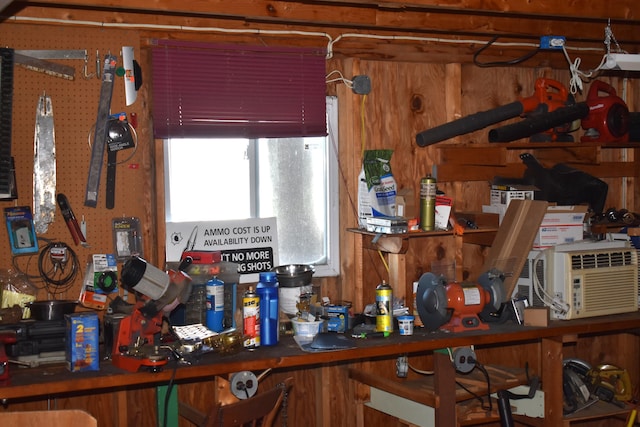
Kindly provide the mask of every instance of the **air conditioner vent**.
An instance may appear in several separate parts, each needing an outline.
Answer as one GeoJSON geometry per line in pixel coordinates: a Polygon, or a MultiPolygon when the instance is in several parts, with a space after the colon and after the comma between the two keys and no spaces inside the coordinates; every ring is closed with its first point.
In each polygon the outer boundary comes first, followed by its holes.
{"type": "Polygon", "coordinates": [[[605,314],[609,314],[613,312],[622,312],[633,311],[637,309],[637,290],[635,278],[636,273],[633,269],[616,268],[605,270],[593,270],[585,274],[584,280],[585,284],[588,288],[583,292],[583,311],[592,315],[605,314]]]}
{"type": "Polygon", "coordinates": [[[626,250],[622,251],[601,252],[593,253],[578,253],[571,255],[571,266],[572,270],[577,270],[603,268],[616,267],[631,265],[634,261],[633,256],[630,250],[626,250]]]}

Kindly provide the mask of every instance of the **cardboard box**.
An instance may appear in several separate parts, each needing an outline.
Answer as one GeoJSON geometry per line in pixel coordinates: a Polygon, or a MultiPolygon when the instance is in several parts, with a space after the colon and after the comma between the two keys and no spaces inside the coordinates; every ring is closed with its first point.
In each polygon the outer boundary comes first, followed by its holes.
{"type": "Polygon", "coordinates": [[[528,326],[547,327],[549,322],[549,307],[526,307],[524,310],[524,325],[528,326]]]}
{"type": "Polygon", "coordinates": [[[344,333],[349,327],[348,323],[349,315],[349,307],[340,305],[341,306],[334,305],[326,307],[326,314],[328,318],[327,325],[327,331],[331,332],[335,332],[344,333]]]}
{"type": "Polygon", "coordinates": [[[576,226],[541,226],[534,241],[533,248],[536,249],[541,249],[551,247],[557,245],[569,243],[573,243],[577,241],[583,240],[583,232],[584,230],[582,225],[578,225],[576,226]]]}
{"type": "Polygon", "coordinates": [[[419,218],[419,207],[416,203],[416,199],[413,188],[404,188],[397,191],[396,198],[396,216],[404,217],[408,219],[419,218]]]}
{"type": "Polygon", "coordinates": [[[542,222],[541,226],[565,226],[578,225],[582,226],[585,216],[588,211],[588,207],[581,205],[572,205],[570,206],[549,206],[542,222]]]}
{"type": "Polygon", "coordinates": [[[549,206],[546,212],[533,244],[533,249],[541,249],[561,244],[570,243],[583,240],[584,227],[583,226],[584,218],[588,210],[588,206],[576,205],[571,206],[549,206]]]}
{"type": "Polygon", "coordinates": [[[72,372],[93,371],[99,370],[99,318],[97,313],[93,312],[84,312],[65,315],[67,340],[66,357],[66,362],[68,370],[72,372]]]}
{"type": "Polygon", "coordinates": [[[503,206],[507,207],[512,200],[534,200],[534,193],[537,188],[533,186],[521,185],[499,185],[493,184],[491,190],[490,204],[496,206],[503,206]]]}

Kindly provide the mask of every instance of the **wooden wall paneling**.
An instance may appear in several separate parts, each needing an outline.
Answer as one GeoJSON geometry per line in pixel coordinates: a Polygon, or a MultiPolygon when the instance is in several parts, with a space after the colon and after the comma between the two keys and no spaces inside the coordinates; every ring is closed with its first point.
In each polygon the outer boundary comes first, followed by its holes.
{"type": "MultiPolygon", "coordinates": [[[[339,112],[339,139],[338,143],[339,179],[340,204],[339,215],[341,230],[358,226],[357,201],[358,176],[361,163],[361,130],[359,113],[362,97],[354,94],[343,84],[335,84],[334,89],[338,98],[339,112]]],[[[361,283],[356,283],[353,276],[353,272],[359,266],[361,250],[360,241],[354,234],[340,232],[340,245],[341,291],[339,295],[340,299],[355,302],[356,295],[360,295],[361,283]]],[[[333,60],[328,62],[327,73],[337,69],[350,78],[355,74],[359,74],[359,61],[354,60],[337,61],[333,60]]]]}
{"type": "MultiPolygon", "coordinates": [[[[55,214],[55,220],[39,238],[46,239],[39,243],[41,248],[49,241],[65,242],[77,255],[82,269],[73,281],[73,287],[58,298],[78,299],[86,261],[94,253],[113,253],[111,226],[112,218],[122,216],[143,216],[144,209],[139,196],[145,193],[146,180],[136,166],[141,153],[128,150],[118,154],[119,161],[133,154],[129,161],[118,166],[115,210],[105,209],[106,167],[103,167],[98,208],[84,207],[84,201],[90,154],[89,140],[95,123],[101,81],[94,77],[85,79],[83,75],[84,62],[80,60],[55,60],[75,68],[75,80],[71,81],[28,70],[16,65],[14,78],[12,151],[16,161],[19,200],[0,202],[0,206],[27,205],[33,207],[32,197],[34,136],[36,109],[39,96],[45,94],[51,96],[54,115],[57,179],[57,192],[66,194],[79,221],[84,218],[87,224],[87,241],[90,247],[75,246],[58,208],[55,214]]],[[[89,57],[89,72],[95,72],[96,50],[102,59],[109,52],[119,56],[122,45],[134,46],[134,51],[139,52],[138,34],[133,31],[39,25],[4,24],[0,26],[0,36],[6,46],[17,49],[87,50],[89,57]]],[[[139,102],[129,107],[125,106],[123,78],[116,78],[112,99],[112,112],[138,112],[143,106],[139,102]]],[[[36,262],[27,260],[34,257],[20,257],[16,263],[30,275],[37,276],[36,262]]],[[[4,261],[0,268],[10,268],[11,256],[8,243],[0,246],[0,255],[4,261]]],[[[0,230],[0,241],[9,242],[4,225],[0,230]]],[[[47,298],[47,292],[41,291],[39,298],[47,298]]]]}

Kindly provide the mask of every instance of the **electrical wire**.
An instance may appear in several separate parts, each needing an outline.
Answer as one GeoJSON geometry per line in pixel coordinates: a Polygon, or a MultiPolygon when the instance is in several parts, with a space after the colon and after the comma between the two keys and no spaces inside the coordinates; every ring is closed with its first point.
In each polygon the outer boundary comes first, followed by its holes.
{"type": "Polygon", "coordinates": [[[169,382],[166,387],[166,393],[164,397],[163,418],[163,426],[166,427],[168,426],[168,408],[171,395],[173,388],[178,366],[178,362],[176,361],[172,370],[172,373],[169,382]]]}
{"type": "Polygon", "coordinates": [[[48,293],[53,296],[64,292],[71,288],[74,280],[80,269],[79,262],[77,256],[73,250],[65,244],[60,242],[53,242],[46,245],[40,252],[38,258],[38,270],[41,278],[48,293]],[[63,256],[51,252],[55,249],[65,253],[63,256]]]}
{"type": "Polygon", "coordinates": [[[525,61],[531,58],[537,54],[540,50],[537,46],[535,50],[534,50],[518,58],[506,61],[490,62],[479,62],[478,59],[479,55],[495,43],[500,36],[495,36],[482,47],[475,52],[473,56],[473,63],[477,66],[485,68],[494,67],[505,66],[509,66],[516,65],[525,61]]]}
{"type": "Polygon", "coordinates": [[[559,300],[559,299],[545,290],[536,272],[538,263],[542,261],[542,257],[551,249],[546,249],[539,252],[534,258],[531,265],[532,275],[532,280],[535,294],[542,302],[546,306],[558,313],[566,313],[570,306],[564,301],[559,300]]]}
{"type": "Polygon", "coordinates": [[[352,90],[353,86],[353,81],[346,78],[343,75],[339,70],[332,70],[331,72],[327,74],[325,78],[327,83],[341,82],[345,84],[345,86],[352,90]],[[333,74],[336,74],[340,77],[334,78],[330,78],[333,74]]]}
{"type": "Polygon", "coordinates": [[[458,381],[455,383],[475,398],[480,401],[482,408],[490,412],[493,408],[491,396],[491,392],[490,379],[489,375],[486,369],[480,364],[476,362],[476,366],[484,375],[486,380],[487,386],[487,392],[486,394],[488,402],[488,405],[486,405],[482,396],[473,391],[467,387],[462,383],[458,381]]]}

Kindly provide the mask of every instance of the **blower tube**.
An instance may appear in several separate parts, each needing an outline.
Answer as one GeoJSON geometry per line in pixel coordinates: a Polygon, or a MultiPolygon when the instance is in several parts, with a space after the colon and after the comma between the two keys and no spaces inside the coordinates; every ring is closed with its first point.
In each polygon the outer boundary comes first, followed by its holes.
{"type": "Polygon", "coordinates": [[[421,132],[416,135],[416,142],[418,146],[425,147],[450,138],[479,130],[488,126],[523,114],[525,108],[522,102],[516,101],[493,109],[473,114],[421,132]]]}
{"type": "Polygon", "coordinates": [[[629,142],[640,142],[640,113],[636,112],[630,112],[629,115],[629,142]]]}
{"type": "Polygon", "coordinates": [[[534,135],[548,130],[560,125],[584,118],[589,114],[589,105],[585,102],[581,102],[571,106],[559,108],[551,112],[532,117],[513,124],[490,130],[489,135],[489,142],[509,142],[534,135]]]}

